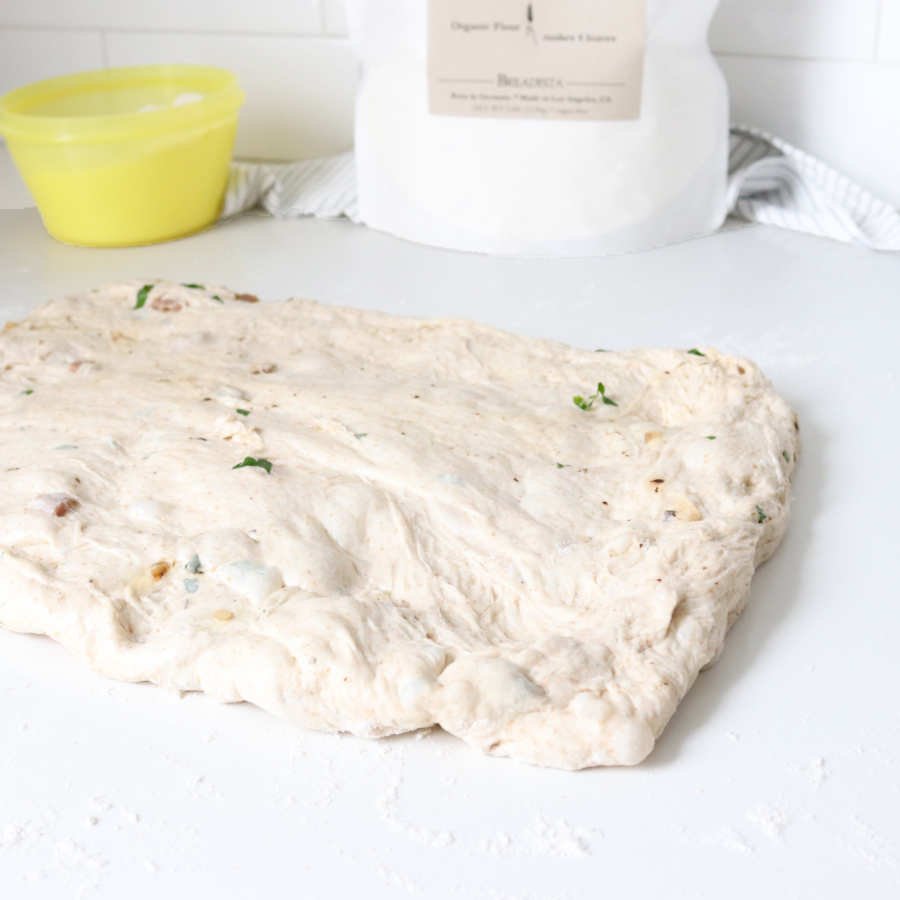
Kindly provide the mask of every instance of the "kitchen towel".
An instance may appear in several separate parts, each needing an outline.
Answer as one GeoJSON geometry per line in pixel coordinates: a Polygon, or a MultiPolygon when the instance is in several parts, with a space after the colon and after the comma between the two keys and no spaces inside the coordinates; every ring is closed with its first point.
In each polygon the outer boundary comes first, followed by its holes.
{"type": "MultiPolygon", "coordinates": [[[[738,125],[732,128],[729,162],[728,210],[734,217],[822,236],[883,251],[900,251],[900,212],[816,158],[763,131],[738,125]]],[[[336,156],[293,163],[262,163],[240,162],[233,163],[222,218],[259,207],[279,219],[312,216],[327,218],[342,216],[359,222],[353,153],[347,152],[336,156]]]]}

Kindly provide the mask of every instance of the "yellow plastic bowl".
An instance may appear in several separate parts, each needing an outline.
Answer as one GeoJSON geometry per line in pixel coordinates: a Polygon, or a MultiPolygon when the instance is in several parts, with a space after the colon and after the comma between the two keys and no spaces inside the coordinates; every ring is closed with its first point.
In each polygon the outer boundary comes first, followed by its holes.
{"type": "Polygon", "coordinates": [[[13,159],[33,196],[49,234],[62,241],[85,246],[125,246],[165,241],[200,230],[218,218],[225,191],[238,114],[244,95],[231,72],[211,67],[180,65],[109,69],[50,79],[12,91],[0,100],[0,130],[6,137],[13,159]]]}

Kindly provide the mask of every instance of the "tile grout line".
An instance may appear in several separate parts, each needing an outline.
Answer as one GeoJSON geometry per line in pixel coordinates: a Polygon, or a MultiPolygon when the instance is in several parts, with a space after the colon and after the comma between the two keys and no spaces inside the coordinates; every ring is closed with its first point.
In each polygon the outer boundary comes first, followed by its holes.
{"type": "Polygon", "coordinates": [[[777,62],[794,62],[820,64],[853,64],[858,65],[890,68],[900,65],[900,59],[896,62],[888,59],[882,60],[874,60],[870,57],[823,57],[751,53],[738,52],[712,49],[714,56],[721,58],[759,60],[777,62]]]}
{"type": "Polygon", "coordinates": [[[885,8],[888,0],[879,0],[876,16],[875,30],[873,52],[872,58],[875,63],[880,63],[880,56],[882,31],[885,8]]]}
{"type": "Polygon", "coordinates": [[[349,30],[345,25],[343,31],[340,26],[334,28],[330,20],[329,11],[330,5],[327,0],[319,0],[322,10],[322,36],[326,37],[349,38],[349,30]]]}
{"type": "Polygon", "coordinates": [[[864,56],[854,57],[850,56],[844,57],[837,56],[831,57],[821,57],[804,55],[754,53],[742,51],[731,51],[712,48],[713,54],[717,57],[724,57],[738,59],[815,63],[867,63],[871,62],[870,58],[864,56]]]}
{"type": "MultiPolygon", "coordinates": [[[[108,52],[108,38],[114,35],[136,35],[159,36],[168,35],[205,37],[320,40],[336,44],[345,43],[350,39],[346,33],[324,31],[270,31],[168,28],[143,27],[139,28],[118,27],[0,24],[0,33],[30,32],[39,33],[101,34],[104,46],[104,52],[108,52]]],[[[900,66],[900,59],[880,56],[880,41],[881,21],[880,17],[873,56],[820,56],[789,54],[743,52],[712,48],[714,55],[721,58],[810,63],[870,65],[889,68],[900,66]]],[[[324,19],[319,26],[325,28],[324,19]]]]}
{"type": "MultiPolygon", "coordinates": [[[[86,26],[0,24],[0,32],[18,32],[92,34],[101,33],[105,41],[111,35],[165,35],[240,38],[283,38],[327,41],[337,43],[346,42],[350,39],[346,33],[325,31],[324,8],[320,7],[322,14],[319,26],[320,31],[297,31],[227,30],[210,28],[144,27],[108,27],[100,25],[86,26]]],[[[882,59],[871,56],[827,56],[731,51],[713,47],[712,51],[716,56],[740,59],[752,59],[815,63],[859,63],[892,66],[900,64],[900,60],[882,59]]]]}
{"type": "Polygon", "coordinates": [[[101,44],[101,55],[102,67],[106,69],[110,68],[109,61],[109,53],[106,31],[102,29],[99,32],[101,44]]]}
{"type": "Polygon", "coordinates": [[[27,31],[33,32],[94,33],[101,29],[108,34],[195,35],[243,38],[247,37],[320,39],[337,40],[346,39],[348,35],[318,31],[281,31],[251,30],[228,30],[209,28],[147,27],[111,27],[99,25],[71,26],[46,24],[42,25],[26,25],[5,23],[0,25],[0,33],[27,31]]]}

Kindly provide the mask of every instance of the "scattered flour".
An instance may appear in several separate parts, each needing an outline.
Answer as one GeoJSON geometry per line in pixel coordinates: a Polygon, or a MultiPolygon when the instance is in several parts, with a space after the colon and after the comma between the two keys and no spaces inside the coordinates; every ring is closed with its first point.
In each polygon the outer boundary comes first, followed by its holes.
{"type": "Polygon", "coordinates": [[[92,811],[97,814],[109,812],[113,808],[113,804],[109,799],[102,795],[96,795],[91,799],[90,804],[92,811]]]}
{"type": "Polygon", "coordinates": [[[60,865],[69,868],[78,868],[83,867],[95,871],[100,871],[109,864],[107,859],[101,855],[88,852],[84,847],[69,837],[55,842],[55,855],[60,865]]]}
{"type": "Polygon", "coordinates": [[[532,845],[535,851],[541,855],[564,857],[584,857],[590,855],[591,851],[590,839],[594,830],[571,825],[564,819],[549,821],[540,815],[531,831],[532,845]]]}
{"type": "Polygon", "coordinates": [[[486,854],[496,856],[507,856],[513,854],[513,842],[511,836],[505,832],[499,832],[492,837],[484,839],[480,845],[481,851],[486,854]]]}
{"type": "Polygon", "coordinates": [[[89,852],[80,844],[69,838],[59,840],[54,844],[51,870],[65,874],[69,881],[80,881],[77,897],[87,897],[98,890],[104,870],[109,866],[109,860],[102,855],[89,852]]]}
{"type": "Polygon", "coordinates": [[[748,811],[746,817],[749,822],[759,828],[765,836],[773,840],[780,840],[788,823],[788,818],[782,810],[774,806],[760,805],[748,811]]]}
{"type": "Polygon", "coordinates": [[[822,757],[814,757],[801,769],[808,779],[811,785],[817,789],[821,787],[827,779],[829,774],[827,769],[826,760],[822,757]]]}
{"type": "Polygon", "coordinates": [[[199,774],[194,774],[189,777],[187,787],[189,792],[194,799],[203,800],[207,800],[222,797],[217,788],[208,781],[205,775],[199,774]]]}
{"type": "Polygon", "coordinates": [[[852,828],[852,837],[847,842],[847,849],[869,868],[874,870],[885,869],[898,869],[898,863],[896,850],[887,839],[857,815],[853,815],[849,821],[852,828]]]}
{"type": "Polygon", "coordinates": [[[308,800],[308,805],[320,809],[325,809],[331,807],[343,789],[343,785],[338,778],[336,765],[333,760],[329,759],[326,766],[326,771],[318,783],[318,793],[308,800]]]}
{"type": "Polygon", "coordinates": [[[688,834],[687,829],[682,829],[682,832],[689,841],[698,845],[723,849],[742,854],[752,854],[756,848],[738,831],[732,827],[723,827],[717,831],[695,835],[688,834]]]}
{"type": "Polygon", "coordinates": [[[32,834],[30,823],[21,824],[15,824],[11,823],[4,826],[0,834],[0,850],[19,845],[30,839],[32,834]]]}
{"type": "Polygon", "coordinates": [[[385,885],[389,887],[399,889],[411,894],[419,893],[419,887],[416,882],[403,873],[397,871],[383,864],[379,864],[376,868],[377,873],[385,885]]]}
{"type": "Polygon", "coordinates": [[[455,843],[456,839],[452,832],[442,829],[434,829],[403,821],[399,815],[399,792],[402,780],[396,776],[376,802],[382,820],[391,830],[403,834],[410,839],[424,846],[436,848],[445,848],[455,843]]]}
{"type": "Polygon", "coordinates": [[[574,826],[564,819],[549,820],[540,814],[533,824],[523,831],[519,837],[514,839],[508,832],[500,832],[481,841],[478,848],[484,854],[503,857],[514,856],[550,856],[562,858],[577,858],[590,856],[592,852],[592,838],[603,835],[597,829],[574,826]]]}

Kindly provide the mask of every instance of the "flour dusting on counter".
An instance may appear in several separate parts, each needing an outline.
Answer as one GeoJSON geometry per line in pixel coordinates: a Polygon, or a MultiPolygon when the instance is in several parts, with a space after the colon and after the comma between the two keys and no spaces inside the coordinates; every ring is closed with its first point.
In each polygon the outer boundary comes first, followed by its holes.
{"type": "Polygon", "coordinates": [[[546,856],[564,858],[580,858],[592,855],[592,844],[594,839],[602,836],[598,829],[576,826],[563,819],[550,820],[543,815],[538,815],[530,827],[524,830],[520,836],[515,838],[505,831],[501,831],[481,842],[478,849],[486,855],[504,857],[521,856],[546,856]]]}
{"type": "Polygon", "coordinates": [[[747,598],[753,570],[773,552],[785,529],[798,442],[795,417],[754,364],[704,348],[592,353],[459,321],[420,321],[296,300],[268,304],[221,287],[151,281],[121,284],[49,303],[0,337],[0,624],[12,630],[48,634],[107,676],[252,703],[308,727],[377,737],[439,725],[484,752],[566,769],[643,760],[700,670],[714,659],[747,598]]]}

